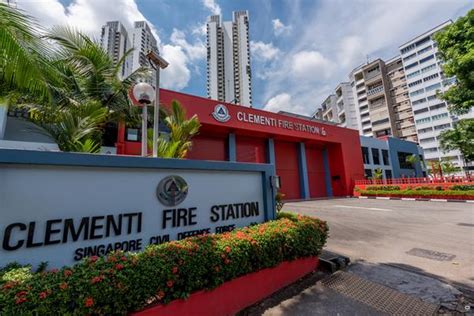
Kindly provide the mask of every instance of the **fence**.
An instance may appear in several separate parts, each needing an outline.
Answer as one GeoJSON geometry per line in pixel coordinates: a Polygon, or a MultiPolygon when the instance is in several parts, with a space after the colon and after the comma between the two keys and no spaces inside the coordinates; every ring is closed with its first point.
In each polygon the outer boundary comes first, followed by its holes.
{"type": "Polygon", "coordinates": [[[356,180],[354,185],[389,185],[412,184],[470,184],[474,184],[474,177],[454,176],[448,176],[444,177],[439,177],[409,178],[405,178],[383,179],[376,179],[356,180]]]}

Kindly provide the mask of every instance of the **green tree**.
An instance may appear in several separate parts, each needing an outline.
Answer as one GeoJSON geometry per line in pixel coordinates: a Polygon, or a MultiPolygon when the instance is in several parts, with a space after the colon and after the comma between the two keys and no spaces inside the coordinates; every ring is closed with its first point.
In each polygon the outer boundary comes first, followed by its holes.
{"type": "MultiPolygon", "coordinates": [[[[185,158],[192,145],[192,137],[198,134],[201,125],[196,115],[193,115],[191,118],[187,119],[185,110],[178,101],[173,100],[170,108],[160,107],[160,115],[161,119],[164,123],[169,131],[169,134],[161,134],[158,138],[158,157],[165,158],[185,158]]],[[[148,146],[153,147],[153,135],[151,130],[148,130],[148,146]]]]}
{"type": "Polygon", "coordinates": [[[451,161],[446,160],[441,162],[441,167],[444,175],[447,176],[448,176],[460,171],[461,169],[452,163],[451,161]]]}
{"type": "Polygon", "coordinates": [[[438,44],[438,50],[444,63],[442,67],[444,74],[448,77],[456,77],[456,84],[452,86],[440,96],[450,104],[450,111],[455,114],[459,115],[467,113],[474,105],[474,8],[468,12],[466,16],[460,17],[457,21],[436,34],[434,38],[438,44]]]}
{"type": "Polygon", "coordinates": [[[416,165],[420,160],[418,156],[414,154],[413,154],[409,156],[408,156],[405,158],[406,162],[410,164],[413,168],[414,169],[416,169],[416,165]]]}
{"type": "Polygon", "coordinates": [[[453,150],[459,150],[463,156],[465,168],[470,162],[474,161],[474,119],[463,119],[456,123],[453,128],[442,132],[439,136],[440,144],[441,149],[445,152],[453,150]]]}

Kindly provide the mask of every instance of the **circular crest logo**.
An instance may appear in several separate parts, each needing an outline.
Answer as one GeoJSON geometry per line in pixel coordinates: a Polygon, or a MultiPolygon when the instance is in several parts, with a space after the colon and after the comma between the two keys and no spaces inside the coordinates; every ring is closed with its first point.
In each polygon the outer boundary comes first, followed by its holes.
{"type": "Polygon", "coordinates": [[[228,121],[231,117],[228,110],[226,106],[222,104],[219,104],[215,106],[214,111],[212,114],[212,115],[215,119],[216,120],[223,123],[228,121]]]}
{"type": "Polygon", "coordinates": [[[172,175],[164,178],[160,181],[157,187],[156,194],[158,199],[163,205],[168,206],[175,206],[179,204],[184,201],[188,193],[188,186],[186,182],[182,177],[176,175],[172,175]]]}

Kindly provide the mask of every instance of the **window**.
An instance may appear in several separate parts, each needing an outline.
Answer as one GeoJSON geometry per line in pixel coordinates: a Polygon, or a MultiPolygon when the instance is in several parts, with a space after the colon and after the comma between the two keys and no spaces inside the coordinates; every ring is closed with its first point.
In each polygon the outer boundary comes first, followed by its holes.
{"type": "Polygon", "coordinates": [[[432,59],[434,59],[434,55],[429,55],[431,56],[428,56],[422,59],[420,59],[419,63],[421,64],[426,62],[432,59]]]}
{"type": "Polygon", "coordinates": [[[418,62],[416,62],[411,64],[410,64],[405,67],[406,70],[414,67],[418,65],[418,62]]]}
{"type": "Polygon", "coordinates": [[[433,131],[433,128],[432,127],[428,127],[428,128],[419,129],[418,132],[420,134],[431,132],[433,131]]]}
{"type": "Polygon", "coordinates": [[[428,138],[420,139],[420,144],[432,142],[436,140],[436,138],[434,137],[430,137],[428,138]]]}
{"type": "Polygon", "coordinates": [[[131,141],[136,142],[141,141],[141,139],[140,134],[138,129],[128,128],[127,127],[126,134],[126,139],[127,141],[131,141]]]}
{"type": "Polygon", "coordinates": [[[387,179],[391,179],[392,177],[392,171],[387,169],[385,171],[385,178],[387,179]]]}
{"type": "Polygon", "coordinates": [[[406,61],[416,56],[416,53],[412,53],[412,54],[404,58],[403,57],[403,61],[406,61]]]}
{"type": "Polygon", "coordinates": [[[415,48],[417,46],[414,44],[412,44],[408,46],[402,49],[401,48],[401,53],[404,54],[415,48]]]}
{"type": "Polygon", "coordinates": [[[426,37],[422,39],[421,39],[414,44],[418,47],[419,46],[420,46],[425,43],[429,41],[430,41],[430,37],[428,36],[426,37]]]}
{"type": "Polygon", "coordinates": [[[414,77],[420,74],[420,70],[418,70],[409,74],[407,74],[406,78],[409,79],[414,77]]]}
{"type": "Polygon", "coordinates": [[[439,109],[444,108],[446,107],[446,103],[444,102],[442,103],[440,103],[429,107],[430,110],[435,110],[439,109]]]}
{"type": "Polygon", "coordinates": [[[436,95],[430,95],[432,96],[428,96],[427,99],[429,101],[433,100],[437,98],[436,95]]]}
{"type": "Polygon", "coordinates": [[[422,54],[432,49],[432,46],[430,46],[432,45],[428,46],[422,49],[417,52],[418,55],[422,54]]]}
{"type": "Polygon", "coordinates": [[[427,107],[425,108],[421,108],[423,109],[416,110],[413,112],[415,115],[423,113],[428,112],[428,108],[427,107]]]}
{"type": "Polygon", "coordinates": [[[408,84],[409,87],[412,87],[422,83],[423,82],[420,78],[420,80],[418,80],[408,84]]]}
{"type": "Polygon", "coordinates": [[[439,77],[439,75],[440,74],[436,73],[435,74],[428,76],[424,78],[423,79],[424,82],[431,80],[432,80],[439,77]]]}
{"type": "Polygon", "coordinates": [[[372,122],[373,127],[374,126],[379,125],[389,122],[389,118],[384,119],[375,121],[372,122]]]}
{"type": "Polygon", "coordinates": [[[388,150],[386,150],[382,149],[382,153],[383,163],[385,165],[390,165],[390,163],[388,155],[388,150]]]}
{"type": "Polygon", "coordinates": [[[443,113],[441,114],[440,114],[432,116],[432,119],[433,121],[448,117],[448,113],[443,113]]]}
{"type": "Polygon", "coordinates": [[[365,177],[367,179],[371,179],[372,177],[372,170],[370,169],[364,169],[365,177]]]}
{"type": "Polygon", "coordinates": [[[368,164],[370,163],[369,158],[369,152],[367,147],[362,147],[362,151],[363,159],[364,164],[368,164]]]}
{"type": "Polygon", "coordinates": [[[416,120],[416,124],[430,123],[429,122],[431,121],[430,117],[425,118],[416,120]]]}
{"type": "Polygon", "coordinates": [[[425,153],[430,153],[437,152],[438,150],[438,148],[436,147],[432,147],[434,148],[427,148],[423,149],[425,153]]]}
{"type": "Polygon", "coordinates": [[[443,130],[451,127],[451,124],[447,123],[447,124],[438,125],[434,127],[434,130],[443,130]]]}
{"type": "Polygon", "coordinates": [[[432,64],[428,66],[421,69],[422,74],[423,73],[431,70],[436,68],[437,67],[436,64],[432,64]]]}
{"type": "Polygon", "coordinates": [[[407,157],[412,156],[412,153],[404,152],[398,152],[398,157],[399,165],[401,169],[413,169],[414,166],[411,163],[407,162],[407,157]]]}
{"type": "Polygon", "coordinates": [[[426,98],[423,98],[412,102],[412,106],[413,105],[421,104],[426,102],[426,98]]]}
{"type": "Polygon", "coordinates": [[[416,90],[410,93],[410,96],[414,96],[424,93],[424,89],[418,89],[420,90],[416,90]]]}
{"type": "Polygon", "coordinates": [[[435,84],[429,86],[425,88],[427,90],[425,91],[430,91],[441,87],[441,84],[439,83],[435,84]]]}
{"type": "Polygon", "coordinates": [[[373,164],[378,165],[380,165],[380,161],[379,152],[378,148],[372,148],[371,150],[372,152],[373,164]]]}

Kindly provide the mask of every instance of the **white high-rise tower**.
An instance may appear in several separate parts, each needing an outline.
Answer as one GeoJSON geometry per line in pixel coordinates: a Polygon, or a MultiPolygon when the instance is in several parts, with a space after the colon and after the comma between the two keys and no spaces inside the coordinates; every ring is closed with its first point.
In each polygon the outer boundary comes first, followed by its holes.
{"type": "Polygon", "coordinates": [[[211,16],[207,24],[207,87],[208,97],[225,102],[235,103],[246,106],[252,106],[251,87],[251,73],[250,60],[249,37],[249,18],[248,11],[234,11],[232,21],[222,22],[219,15],[211,16]]]}
{"type": "MultiPolygon", "coordinates": [[[[131,47],[130,42],[127,31],[123,25],[118,21],[109,21],[102,27],[101,36],[101,45],[107,52],[112,59],[114,63],[117,63],[131,47]]],[[[131,73],[132,69],[132,59],[130,55],[125,61],[122,68],[120,75],[121,78],[127,77],[131,73]]]]}
{"type": "MultiPolygon", "coordinates": [[[[153,35],[149,26],[146,21],[138,21],[134,23],[134,28],[133,32],[132,41],[134,49],[133,54],[133,71],[141,67],[151,67],[146,56],[151,50],[159,54],[158,46],[157,45],[157,41],[153,35]]],[[[152,75],[150,80],[147,80],[148,83],[154,86],[155,84],[155,73],[156,72],[152,71],[152,75]]]]}

